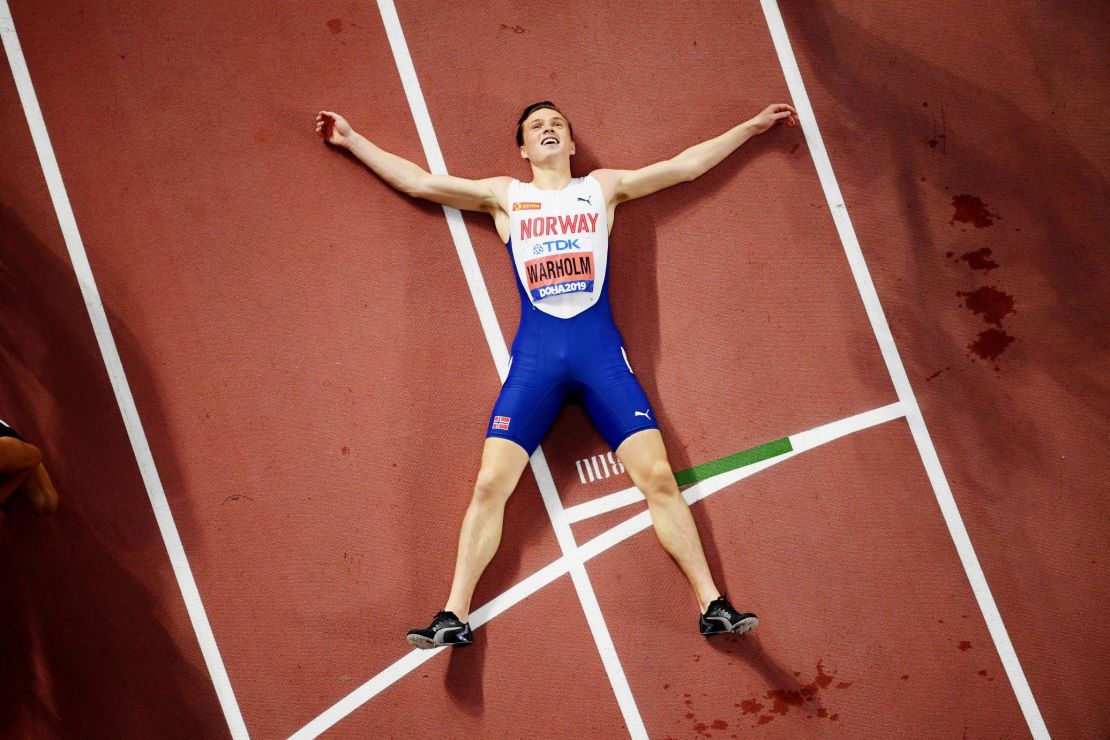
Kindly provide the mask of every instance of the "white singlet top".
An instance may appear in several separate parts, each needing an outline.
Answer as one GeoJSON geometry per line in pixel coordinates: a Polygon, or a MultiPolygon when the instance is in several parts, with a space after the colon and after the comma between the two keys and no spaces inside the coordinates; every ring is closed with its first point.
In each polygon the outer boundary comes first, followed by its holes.
{"type": "Polygon", "coordinates": [[[605,281],[608,251],[608,229],[605,203],[600,183],[590,176],[572,179],[570,184],[562,190],[544,190],[514,179],[509,187],[510,240],[508,246],[521,287],[535,308],[557,318],[570,318],[593,306],[600,297],[605,281]]]}

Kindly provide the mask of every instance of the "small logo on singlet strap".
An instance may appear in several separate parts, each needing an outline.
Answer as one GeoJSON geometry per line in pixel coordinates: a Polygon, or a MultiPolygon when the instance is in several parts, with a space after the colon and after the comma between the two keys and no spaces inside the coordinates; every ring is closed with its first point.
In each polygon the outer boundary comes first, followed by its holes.
{"type": "Polygon", "coordinates": [[[591,206],[592,208],[592,204],[591,200],[592,196],[582,197],[578,196],[577,199],[579,201],[585,202],[591,206]]]}

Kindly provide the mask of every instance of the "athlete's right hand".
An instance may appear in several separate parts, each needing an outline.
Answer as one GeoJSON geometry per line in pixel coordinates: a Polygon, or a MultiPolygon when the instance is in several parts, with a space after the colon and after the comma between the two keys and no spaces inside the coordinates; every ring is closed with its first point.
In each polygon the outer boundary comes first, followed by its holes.
{"type": "Polygon", "coordinates": [[[316,131],[326,142],[335,146],[346,147],[354,132],[347,120],[337,113],[328,111],[320,111],[316,117],[316,131]]]}

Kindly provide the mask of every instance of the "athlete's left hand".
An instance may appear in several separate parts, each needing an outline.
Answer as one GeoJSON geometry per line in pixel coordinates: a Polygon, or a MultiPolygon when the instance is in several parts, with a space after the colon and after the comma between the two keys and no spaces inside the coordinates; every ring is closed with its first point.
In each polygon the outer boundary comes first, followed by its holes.
{"type": "Polygon", "coordinates": [[[765,132],[781,121],[785,121],[787,126],[798,126],[797,112],[793,107],[787,104],[771,104],[749,121],[758,135],[765,132]]]}

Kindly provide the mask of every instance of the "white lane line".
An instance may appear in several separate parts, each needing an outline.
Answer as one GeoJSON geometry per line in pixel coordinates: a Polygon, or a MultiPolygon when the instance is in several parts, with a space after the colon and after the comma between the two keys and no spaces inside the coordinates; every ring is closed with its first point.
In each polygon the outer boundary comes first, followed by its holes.
{"type": "MultiPolygon", "coordinates": [[[[799,451],[791,451],[776,457],[768,459],[718,475],[690,486],[682,491],[683,498],[691,505],[742,479],[752,476],[777,464],[798,455],[799,451]]],[[[579,549],[583,563],[628,538],[651,526],[650,512],[646,509],[588,541],[582,544],[579,549]]]]}
{"type": "MultiPolygon", "coordinates": [[[[421,665],[437,655],[456,648],[441,648],[425,650],[413,650],[367,681],[291,736],[289,740],[309,740],[322,734],[359,707],[421,665]]],[[[472,629],[477,629],[516,604],[568,572],[568,558],[560,557],[471,613],[469,623],[472,629]]]]}
{"type": "MultiPolygon", "coordinates": [[[[630,735],[635,738],[647,738],[647,733],[613,644],[587,573],[577,558],[577,548],[541,449],[537,448],[531,457],[531,465],[563,555],[570,561],[570,572],[589,626],[630,735]]],[[[443,174],[447,171],[394,4],[391,0],[378,0],[378,6],[431,172],[443,174]]],[[[444,207],[451,235],[460,258],[477,312],[499,375],[503,381],[507,373],[509,354],[485,286],[477,260],[460,212],[456,209],[444,207]]]]}
{"type": "Polygon", "coordinates": [[[118,353],[67,194],[16,31],[7,0],[0,0],[0,33],[57,217],[129,439],[194,630],[231,734],[236,738],[248,738],[247,732],[176,527],[118,353]]]}
{"type": "Polygon", "coordinates": [[[469,624],[475,629],[479,628],[497,616],[568,572],[572,561],[564,556],[559,558],[488,602],[470,614],[469,624]]]}
{"type": "MultiPolygon", "coordinates": [[[[378,6],[403,86],[430,172],[448,175],[446,167],[399,20],[393,0],[378,0],[378,6]]],[[[509,353],[505,344],[461,211],[444,206],[443,210],[470,293],[480,318],[483,331],[500,379],[504,381],[508,374],[509,353]]]]}
{"type": "MultiPolygon", "coordinates": [[[[904,416],[901,404],[897,402],[892,404],[829,423],[788,437],[792,448],[796,452],[804,451],[855,432],[904,416]]],[[[565,509],[565,514],[569,523],[574,523],[630,505],[644,501],[644,497],[637,487],[633,486],[617,492],[565,509]]],[[[781,454],[769,459],[770,465],[787,459],[788,454],[781,454]]],[[[752,467],[754,463],[744,467],[752,467]]]]}
{"type": "Polygon", "coordinates": [[[792,446],[796,452],[803,452],[850,434],[906,416],[902,402],[896,402],[891,404],[816,427],[790,436],[792,446]]]}
{"type": "Polygon", "coordinates": [[[887,323],[846,208],[797,65],[776,0],[760,0],[783,72],[823,189],[869,319],[898,396],[905,408],[907,420],[942,513],[984,618],[1032,735],[1036,738],[1048,738],[1049,734],[983,573],[941,465],[887,323]]]}
{"type": "MultiPolygon", "coordinates": [[[[801,449],[796,449],[768,459],[714,476],[683,489],[682,494],[687,503],[691,505],[741,480],[754,475],[792,458],[817,445],[811,445],[801,449]]],[[[587,561],[643,530],[651,526],[650,511],[644,510],[581,545],[579,549],[583,562],[587,561]]],[[[900,413],[891,418],[900,418],[900,413]]],[[[892,408],[889,406],[877,411],[892,408]]]]}
{"type": "Polygon", "coordinates": [[[579,548],[574,538],[541,447],[537,447],[531,458],[531,463],[544,504],[552,521],[561,550],[570,563],[570,573],[596,644],[630,735],[634,738],[649,738],[617,654],[594,591],[579,554],[579,548]]]}

